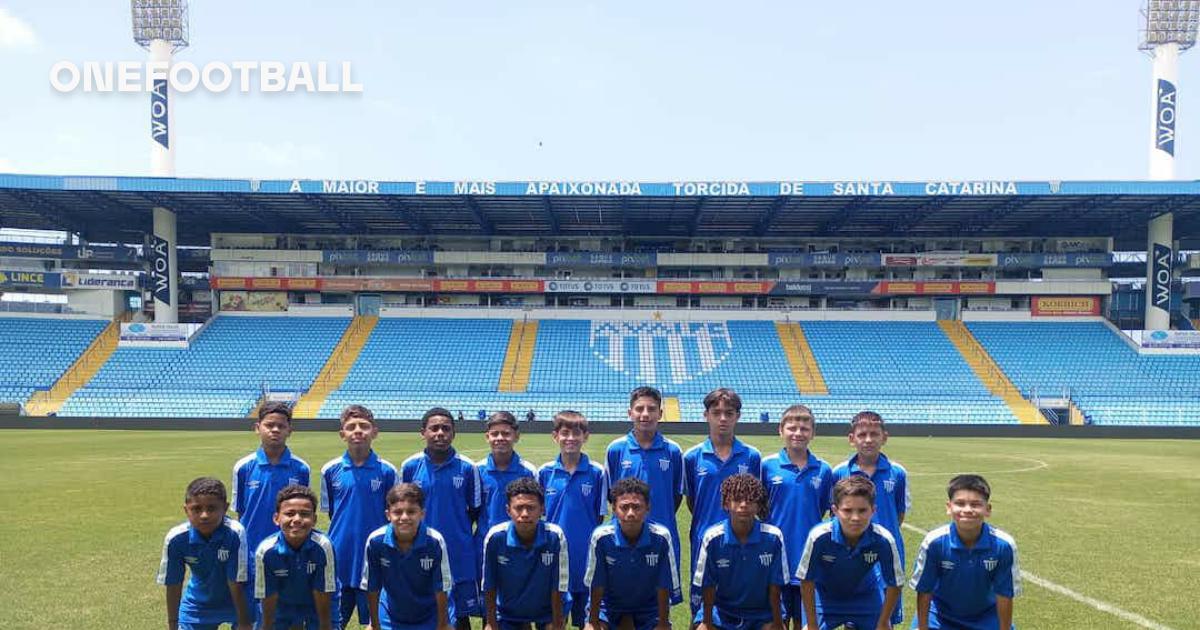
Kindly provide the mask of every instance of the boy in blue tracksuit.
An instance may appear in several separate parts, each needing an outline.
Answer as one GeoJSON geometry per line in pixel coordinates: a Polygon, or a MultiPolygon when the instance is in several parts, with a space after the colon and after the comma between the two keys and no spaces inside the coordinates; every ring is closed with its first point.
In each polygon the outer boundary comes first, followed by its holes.
{"type": "Polygon", "coordinates": [[[258,630],[290,630],[297,627],[306,630],[333,630],[342,628],[337,608],[338,583],[333,544],[328,537],[314,529],[317,517],[317,497],[307,486],[293,485],[282,489],[277,497],[275,519],[280,531],[262,541],[255,553],[255,597],[261,604],[262,620],[258,630]]]}

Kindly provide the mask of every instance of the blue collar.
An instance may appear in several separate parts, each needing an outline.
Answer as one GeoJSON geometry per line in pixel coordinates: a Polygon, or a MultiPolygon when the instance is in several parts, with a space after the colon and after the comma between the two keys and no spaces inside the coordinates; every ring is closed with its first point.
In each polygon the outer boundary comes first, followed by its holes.
{"type": "MultiPolygon", "coordinates": [[[[260,446],[256,451],[256,457],[255,455],[256,462],[260,465],[270,465],[270,461],[263,448],[260,446]]],[[[286,445],[280,457],[280,466],[291,459],[290,449],[286,445]]]]}
{"type": "Polygon", "coordinates": [[[231,531],[229,524],[230,520],[227,515],[218,527],[213,533],[210,538],[206,539],[189,523],[188,530],[188,540],[190,544],[206,544],[216,542],[223,542],[227,534],[225,533],[231,531]]]}
{"type": "Polygon", "coordinates": [[[318,545],[313,538],[317,531],[314,529],[306,539],[299,549],[293,549],[288,543],[285,536],[282,531],[278,532],[275,548],[281,555],[287,556],[295,554],[300,554],[318,545]]]}
{"type": "MultiPolygon", "coordinates": [[[[633,430],[631,430],[626,434],[627,447],[631,450],[642,450],[642,447],[636,438],[633,430]]],[[[660,431],[656,433],[650,447],[644,450],[657,450],[663,448],[665,445],[665,439],[660,431]]]]}
{"type": "MultiPolygon", "coordinates": [[[[522,467],[522,459],[516,451],[514,450],[510,461],[507,468],[504,472],[515,470],[520,470],[522,467]]],[[[493,455],[489,452],[484,465],[486,470],[496,472],[501,471],[496,466],[494,462],[493,455]]]]}
{"type": "MultiPolygon", "coordinates": [[[[510,520],[506,533],[506,543],[509,547],[514,548],[524,549],[525,545],[519,538],[516,531],[515,523],[510,520]]],[[[535,549],[542,547],[546,542],[548,537],[545,526],[545,521],[538,520],[534,541],[532,548],[535,549]]]]}
{"type": "MultiPolygon", "coordinates": [[[[732,529],[732,524],[730,519],[726,519],[723,523],[724,536],[723,537],[723,542],[728,545],[741,545],[741,543],[732,529]]],[[[761,537],[760,528],[761,530],[761,522],[756,518],[747,537],[746,545],[754,544],[758,543],[761,537]]]]}
{"type": "MultiPolygon", "coordinates": [[[[841,527],[840,522],[835,516],[832,520],[831,539],[842,547],[846,547],[847,541],[841,527]]],[[[858,553],[864,545],[868,543],[875,534],[870,523],[857,542],[857,543],[851,550],[852,554],[858,553]]]]}
{"type": "Polygon", "coordinates": [[[991,549],[994,545],[995,538],[988,523],[984,522],[978,539],[974,547],[968,548],[959,536],[955,522],[951,522],[949,530],[950,548],[956,550],[960,550],[971,551],[983,549],[991,549]]]}
{"type": "MultiPolygon", "coordinates": [[[[615,517],[611,521],[614,528],[613,539],[617,547],[626,548],[630,547],[627,540],[622,532],[620,523],[615,517]]],[[[650,529],[647,523],[643,523],[641,532],[636,542],[632,547],[639,548],[647,547],[651,545],[650,529]]]]}
{"type": "MultiPolygon", "coordinates": [[[[379,465],[379,459],[377,455],[372,449],[369,453],[367,458],[361,468],[377,468],[379,465]]],[[[356,467],[347,450],[343,455],[342,459],[344,466],[352,468],[356,467]]]]}
{"type": "Polygon", "coordinates": [[[803,471],[820,467],[820,460],[809,448],[807,451],[807,458],[804,467],[801,469],[792,463],[785,447],[781,449],[778,456],[784,467],[791,467],[803,471]]]}
{"type": "MultiPolygon", "coordinates": [[[[580,459],[575,472],[577,473],[583,471],[590,470],[591,465],[589,457],[586,453],[581,453],[580,459]]],[[[553,468],[554,470],[561,471],[565,473],[566,471],[562,464],[562,457],[561,454],[555,458],[553,468]]]]}
{"type": "Polygon", "coordinates": [[[427,449],[422,450],[423,457],[427,460],[430,465],[439,468],[455,461],[457,457],[457,453],[453,446],[451,446],[448,451],[446,460],[440,463],[434,463],[427,449]]]}
{"type": "MultiPolygon", "coordinates": [[[[748,448],[738,439],[734,437],[731,444],[730,459],[734,456],[748,451],[748,448]]],[[[707,454],[716,454],[711,440],[711,436],[702,442],[700,448],[702,453],[707,454]]]]}
{"type": "MultiPolygon", "coordinates": [[[[890,462],[884,453],[880,453],[876,466],[876,471],[878,472],[892,469],[891,468],[890,462]]],[[[859,466],[857,462],[858,453],[854,453],[847,461],[847,466],[848,472],[853,473],[859,471],[859,466]]]]}
{"type": "MultiPolygon", "coordinates": [[[[425,544],[428,537],[427,530],[427,525],[421,521],[412,544],[412,550],[425,544]]],[[[393,525],[389,523],[385,532],[384,543],[393,548],[399,549],[395,535],[395,529],[393,525]]]]}

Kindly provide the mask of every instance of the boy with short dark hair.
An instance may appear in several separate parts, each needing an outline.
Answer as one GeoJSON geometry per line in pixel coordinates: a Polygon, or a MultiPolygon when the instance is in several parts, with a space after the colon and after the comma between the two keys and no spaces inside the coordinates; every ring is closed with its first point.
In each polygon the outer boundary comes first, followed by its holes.
{"type": "MultiPolygon", "coordinates": [[[[778,431],[784,444],[781,451],[763,458],[760,478],[768,494],[768,520],[782,531],[786,540],[794,541],[789,547],[788,568],[799,565],[804,547],[801,541],[806,540],[812,528],[820,523],[827,509],[832,483],[832,471],[828,464],[810,451],[809,447],[815,434],[815,418],[810,408],[797,404],[787,408],[780,419],[778,431]]],[[[785,620],[790,620],[794,630],[800,630],[804,626],[799,579],[793,574],[782,595],[785,620]]]]}
{"type": "Polygon", "coordinates": [[[741,472],[727,478],[721,484],[721,501],[728,518],[708,528],[703,535],[692,583],[693,593],[702,593],[702,604],[693,621],[699,630],[783,630],[780,590],[789,581],[786,550],[782,533],[778,528],[760,520],[766,508],[766,493],[757,476],[741,472]]]}
{"type": "Polygon", "coordinates": [[[336,553],[340,608],[335,613],[335,622],[348,625],[357,608],[360,626],[369,623],[366,594],[358,588],[362,574],[365,543],[370,533],[387,524],[386,493],[399,482],[399,471],[391,462],[379,457],[372,449],[379,432],[372,410],[360,405],[350,405],[341,412],[339,435],[347,446],[344,454],[325,463],[321,470],[321,494],[320,509],[328,514],[330,520],[328,536],[336,553]]]}
{"type": "Polygon", "coordinates": [[[899,601],[904,575],[896,542],[887,529],[872,521],[875,509],[875,488],[869,479],[859,474],[836,482],[833,492],[835,518],[816,526],[807,538],[797,570],[808,628],[826,630],[842,627],[863,630],[888,630],[892,628],[891,615],[899,601]]]}
{"type": "MultiPolygon", "coordinates": [[[[655,387],[643,386],[632,390],[627,414],[633,426],[627,434],[612,441],[606,450],[606,467],[610,487],[623,478],[637,478],[647,483],[651,494],[649,520],[667,528],[672,537],[674,553],[678,559],[680,544],[676,515],[683,496],[684,470],[682,449],[676,442],[663,436],[658,427],[663,413],[662,395],[655,387]]],[[[672,592],[672,603],[679,603],[682,599],[681,592],[672,592]]]]}
{"type": "Polygon", "coordinates": [[[1007,630],[1013,627],[1013,600],[1021,591],[1019,562],[1015,540],[1007,533],[986,523],[991,512],[989,483],[979,475],[967,474],[953,477],[948,485],[947,512],[952,522],[932,531],[923,540],[916,559],[910,585],[917,593],[917,612],[912,627],[921,630],[960,628],[972,630],[1007,630]]]}
{"type": "Polygon", "coordinates": [[[427,523],[443,536],[450,551],[449,559],[454,581],[449,603],[452,622],[461,630],[469,630],[469,615],[482,615],[478,576],[479,569],[474,542],[473,527],[482,505],[482,483],[474,463],[464,455],[458,454],[453,446],[456,430],[451,412],[444,408],[434,406],[422,416],[421,433],[427,447],[402,463],[401,480],[407,483],[415,483],[424,490],[428,503],[425,507],[427,523]]]}
{"type": "MultiPolygon", "coordinates": [[[[894,539],[898,548],[901,565],[905,563],[905,548],[901,528],[911,503],[906,468],[881,453],[888,438],[884,420],[880,414],[872,411],[862,411],[852,417],[848,440],[857,452],[833,470],[834,483],[852,475],[864,475],[873,482],[875,489],[875,522],[887,529],[894,539]]],[[[891,620],[893,624],[899,624],[903,616],[902,604],[897,604],[891,620]]]]}
{"type": "Polygon", "coordinates": [[[596,528],[591,537],[584,582],[590,590],[589,624],[593,630],[627,628],[638,630],[668,630],[670,625],[669,613],[672,593],[679,592],[677,562],[671,533],[666,527],[647,519],[651,509],[651,489],[644,480],[627,476],[613,484],[610,494],[614,520],[596,528]]]}
{"type": "MultiPolygon", "coordinates": [[[[748,474],[759,477],[761,469],[761,453],[754,447],[743,443],[734,436],[735,428],[741,414],[742,403],[739,395],[731,389],[718,388],[704,397],[704,416],[709,428],[709,436],[705,441],[690,448],[684,455],[684,492],[692,516],[690,532],[691,566],[693,574],[699,568],[698,560],[703,534],[713,525],[722,522],[726,517],[723,506],[721,491],[723,481],[735,474],[748,474]]],[[[699,590],[692,589],[690,603],[693,616],[699,610],[701,603],[699,590]]]]}
{"type": "MultiPolygon", "coordinates": [[[[275,498],[284,487],[295,484],[308,486],[310,482],[310,468],[306,462],[292,454],[286,443],[292,431],[292,412],[290,407],[280,402],[267,402],[259,408],[254,428],[260,439],[260,448],[235,462],[232,474],[232,507],[245,529],[249,553],[253,553],[261,542],[277,530],[273,520],[275,509],[275,498]]],[[[261,618],[261,611],[253,597],[254,567],[251,563],[246,596],[250,603],[256,624],[261,618]]]]}
{"type": "Polygon", "coordinates": [[[571,623],[580,629],[586,624],[588,593],[584,580],[587,562],[587,552],[592,532],[607,514],[607,476],[602,467],[591,461],[582,449],[589,436],[587,419],[577,411],[564,410],[554,415],[552,436],[560,449],[560,454],[556,459],[541,466],[538,471],[538,482],[546,491],[546,520],[557,525],[563,530],[568,543],[570,566],[571,623]]]}
{"type": "Polygon", "coordinates": [[[485,630],[516,630],[532,623],[537,629],[562,630],[566,622],[563,603],[569,588],[569,560],[568,543],[562,529],[553,523],[542,521],[545,499],[542,487],[532,477],[521,477],[509,483],[505,490],[506,509],[511,520],[494,525],[486,535],[484,544],[482,585],[485,603],[485,630]]]}
{"type": "Polygon", "coordinates": [[[438,531],[423,522],[425,495],[420,486],[410,483],[401,483],[390,489],[386,496],[389,524],[374,531],[367,540],[360,589],[366,591],[371,628],[375,630],[411,629],[430,630],[448,630],[452,628],[449,607],[449,596],[453,583],[446,541],[438,531]]]}
{"type": "Polygon", "coordinates": [[[536,467],[520,456],[514,448],[521,438],[517,418],[509,411],[496,411],[488,417],[485,430],[485,438],[490,448],[490,454],[476,462],[482,486],[483,503],[475,530],[476,550],[482,562],[484,537],[493,526],[509,520],[505,490],[510,482],[523,477],[535,477],[537,473],[536,467]]]}
{"type": "Polygon", "coordinates": [[[253,620],[243,585],[248,578],[248,552],[243,525],[226,517],[229,505],[225,487],[218,479],[202,477],[194,480],[187,486],[183,508],[188,521],[171,529],[165,536],[161,561],[156,582],[166,587],[166,612],[168,630],[189,630],[214,629],[223,624],[235,625],[238,630],[250,630],[253,620]],[[183,585],[184,576],[189,570],[191,575],[185,589],[183,585]]]}
{"type": "Polygon", "coordinates": [[[259,630],[303,628],[307,630],[331,630],[342,628],[341,623],[336,621],[338,613],[335,605],[338,588],[333,544],[326,536],[314,529],[317,517],[317,497],[307,486],[289,485],[277,494],[275,519],[280,531],[262,541],[255,553],[255,598],[261,602],[262,620],[259,630]]]}

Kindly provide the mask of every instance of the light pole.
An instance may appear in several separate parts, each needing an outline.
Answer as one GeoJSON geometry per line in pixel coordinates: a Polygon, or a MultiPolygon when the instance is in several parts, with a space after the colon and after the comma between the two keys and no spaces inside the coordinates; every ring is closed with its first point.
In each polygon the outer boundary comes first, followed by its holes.
{"type": "MultiPolygon", "coordinates": [[[[151,64],[147,71],[155,73],[150,102],[150,129],[151,175],[157,177],[175,177],[175,132],[168,74],[173,53],[187,46],[189,42],[188,6],[186,0],[131,0],[133,40],[149,52],[151,64]]],[[[177,240],[177,220],[173,210],[156,206],[153,210],[153,233],[148,245],[155,319],[159,323],[178,323],[178,303],[177,290],[178,274],[176,250],[177,240]]]]}

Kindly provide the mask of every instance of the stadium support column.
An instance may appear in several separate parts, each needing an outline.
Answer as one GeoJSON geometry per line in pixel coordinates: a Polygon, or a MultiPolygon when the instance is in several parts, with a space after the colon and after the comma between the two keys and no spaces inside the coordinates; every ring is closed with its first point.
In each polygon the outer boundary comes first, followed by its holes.
{"type": "MultiPolygon", "coordinates": [[[[1172,42],[1158,45],[1151,50],[1153,57],[1153,94],[1154,102],[1149,161],[1149,175],[1152,180],[1175,180],[1175,131],[1178,64],[1180,49],[1178,44],[1172,42]]],[[[1144,328],[1148,330],[1169,329],[1174,250],[1173,243],[1173,213],[1166,212],[1151,219],[1148,224],[1146,299],[1144,328]]]]}
{"type": "MultiPolygon", "coordinates": [[[[163,207],[153,207],[153,234],[150,246],[151,276],[153,280],[154,318],[156,323],[178,323],[178,313],[177,218],[173,210],[163,207]]],[[[150,104],[150,126],[151,174],[156,177],[175,177],[175,131],[169,81],[165,76],[160,79],[155,79],[150,104]]],[[[154,40],[149,44],[150,61],[170,65],[174,44],[161,40],[154,40]]]]}

